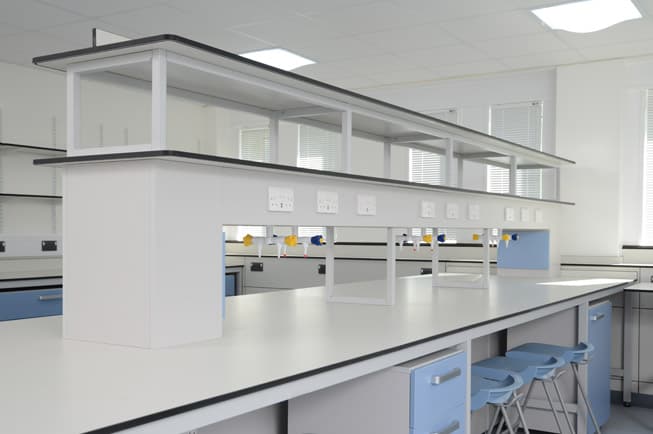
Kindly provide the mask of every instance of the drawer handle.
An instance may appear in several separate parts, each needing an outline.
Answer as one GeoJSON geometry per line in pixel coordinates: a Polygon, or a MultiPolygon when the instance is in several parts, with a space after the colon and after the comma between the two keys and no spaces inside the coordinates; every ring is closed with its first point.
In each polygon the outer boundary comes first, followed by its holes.
{"type": "Polygon", "coordinates": [[[605,316],[605,314],[603,313],[599,313],[601,314],[593,315],[591,318],[592,321],[598,321],[604,318],[605,316]]]}
{"type": "Polygon", "coordinates": [[[434,432],[430,434],[451,434],[453,433],[460,428],[460,423],[457,419],[456,421],[452,422],[449,426],[440,431],[434,432]]]}
{"type": "Polygon", "coordinates": [[[442,375],[437,375],[432,377],[431,382],[432,385],[440,385],[455,378],[460,376],[462,372],[460,368],[454,368],[454,369],[447,373],[442,375]]]}
{"type": "Polygon", "coordinates": [[[42,295],[38,297],[39,301],[46,301],[57,300],[62,299],[62,294],[54,294],[50,295],[42,295]]]}

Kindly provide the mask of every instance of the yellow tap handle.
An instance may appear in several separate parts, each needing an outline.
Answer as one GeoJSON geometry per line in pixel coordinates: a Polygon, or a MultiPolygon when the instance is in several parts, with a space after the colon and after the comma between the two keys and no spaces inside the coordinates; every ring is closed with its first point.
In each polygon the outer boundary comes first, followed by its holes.
{"type": "Polygon", "coordinates": [[[427,234],[423,236],[422,239],[425,243],[432,243],[433,239],[433,236],[431,234],[427,234]]]}
{"type": "Polygon", "coordinates": [[[284,243],[288,246],[289,246],[293,247],[297,245],[298,237],[295,235],[289,235],[284,238],[284,243]]]}
{"type": "Polygon", "coordinates": [[[475,234],[472,235],[472,239],[475,241],[479,241],[480,239],[480,234],[473,233],[475,234]]]}
{"type": "Polygon", "coordinates": [[[253,243],[253,236],[249,234],[248,234],[243,237],[243,245],[246,246],[251,246],[253,243]]]}
{"type": "Polygon", "coordinates": [[[511,238],[509,234],[503,234],[502,236],[502,240],[505,241],[510,241],[511,238]]]}

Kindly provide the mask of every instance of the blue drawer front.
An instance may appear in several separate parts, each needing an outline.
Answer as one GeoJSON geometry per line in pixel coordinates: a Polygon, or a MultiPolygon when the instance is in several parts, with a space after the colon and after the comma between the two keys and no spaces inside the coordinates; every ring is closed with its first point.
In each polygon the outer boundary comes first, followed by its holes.
{"type": "Polygon", "coordinates": [[[433,423],[433,425],[429,428],[410,429],[410,434],[431,434],[435,433],[442,434],[464,434],[466,431],[466,420],[465,405],[463,404],[452,410],[448,411],[446,416],[442,417],[439,421],[433,423]]]}
{"type": "Polygon", "coordinates": [[[416,369],[411,374],[411,395],[410,426],[418,432],[426,431],[433,432],[433,427],[449,420],[451,416],[451,410],[465,403],[466,356],[464,352],[416,369]],[[433,378],[438,376],[442,377],[442,383],[433,385],[433,378]]]}
{"type": "Polygon", "coordinates": [[[225,274],[225,296],[228,296],[227,297],[236,295],[236,278],[234,274],[225,274]]]}
{"type": "Polygon", "coordinates": [[[13,320],[27,318],[57,315],[62,315],[62,289],[27,290],[0,293],[0,321],[13,320]]]}
{"type": "MultiPolygon", "coordinates": [[[[610,302],[604,302],[595,306],[591,306],[589,310],[589,342],[593,344],[595,348],[588,366],[588,394],[589,400],[598,422],[600,425],[604,425],[608,420],[610,416],[610,369],[611,347],[611,320],[612,306],[610,302]]],[[[588,434],[594,434],[595,430],[591,420],[588,420],[587,429],[588,434]]]]}

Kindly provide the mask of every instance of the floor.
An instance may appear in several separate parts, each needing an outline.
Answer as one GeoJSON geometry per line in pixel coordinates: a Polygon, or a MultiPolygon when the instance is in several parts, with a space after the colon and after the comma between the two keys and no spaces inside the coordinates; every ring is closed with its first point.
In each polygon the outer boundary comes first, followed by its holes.
{"type": "MultiPolygon", "coordinates": [[[[602,428],[602,434],[653,434],[653,409],[640,407],[633,407],[627,408],[622,405],[613,404],[611,408],[611,413],[609,422],[602,428]]],[[[537,431],[531,431],[531,434],[548,434],[537,431]]]]}

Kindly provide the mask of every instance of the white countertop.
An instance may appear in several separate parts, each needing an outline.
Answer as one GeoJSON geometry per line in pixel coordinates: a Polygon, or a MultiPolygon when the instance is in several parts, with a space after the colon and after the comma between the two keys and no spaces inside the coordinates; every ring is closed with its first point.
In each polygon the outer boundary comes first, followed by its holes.
{"type": "Polygon", "coordinates": [[[639,292],[653,292],[653,282],[642,282],[629,286],[624,289],[628,291],[639,292]]]}
{"type": "MultiPolygon", "coordinates": [[[[432,289],[430,275],[398,279],[396,306],[326,304],[322,287],[228,298],[224,337],[217,340],[167,349],[149,350],[74,341],[61,340],[61,316],[0,323],[0,388],[0,432],[23,433],[69,433],[93,430],[187,404],[289,377],[472,326],[629,283],[627,279],[592,279],[570,284],[550,279],[492,277],[490,289],[432,289]]],[[[368,292],[385,285],[384,281],[352,284],[338,289],[368,292]]]]}

